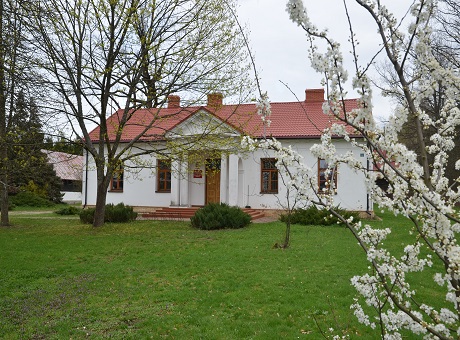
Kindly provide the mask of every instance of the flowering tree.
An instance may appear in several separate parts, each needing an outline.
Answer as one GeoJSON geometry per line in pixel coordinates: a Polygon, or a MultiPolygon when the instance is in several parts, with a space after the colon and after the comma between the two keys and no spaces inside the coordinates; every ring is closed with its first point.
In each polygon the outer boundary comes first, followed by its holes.
{"type": "MultiPolygon", "coordinates": [[[[402,103],[384,127],[377,125],[372,115],[372,88],[368,73],[369,65],[361,65],[356,52],[357,43],[345,1],[345,7],[349,23],[354,69],[351,85],[359,94],[359,108],[348,112],[345,107],[346,89],[349,81],[339,44],[313,25],[301,0],[288,0],[287,10],[292,20],[306,32],[310,48],[310,58],[313,68],[324,75],[324,84],[327,89],[327,100],[322,109],[337,122],[324,132],[320,143],[311,148],[311,152],[319,158],[326,160],[331,173],[340,163],[364,174],[370,195],[376,204],[408,219],[413,226],[412,242],[402,245],[398,255],[387,249],[384,243],[393,227],[376,228],[344,218],[333,205],[333,190],[320,191],[317,184],[317,171],[306,166],[294,150],[282,146],[276,139],[257,141],[247,138],[243,142],[251,148],[258,147],[272,150],[278,160],[277,166],[291,192],[295,192],[296,200],[324,207],[343,222],[351,232],[367,255],[370,272],[353,277],[351,281],[360,296],[351,306],[360,322],[379,330],[383,339],[398,339],[407,331],[433,338],[448,339],[460,337],[460,248],[457,238],[460,227],[460,219],[455,207],[460,197],[459,188],[445,176],[449,152],[455,148],[460,117],[458,102],[460,80],[457,69],[441,66],[432,53],[431,42],[431,21],[437,8],[436,0],[414,0],[409,12],[413,19],[407,31],[379,0],[354,0],[375,22],[382,49],[380,53],[390,62],[396,76],[393,91],[402,94],[402,103]],[[423,271],[432,266],[438,271],[432,278],[446,299],[433,305],[417,293],[417,285],[409,278],[416,272],[423,271]],[[340,136],[368,157],[375,166],[363,166],[354,153],[338,154],[332,141],[333,137],[340,136]],[[399,141],[398,134],[409,116],[414,122],[414,137],[419,145],[419,156],[399,141]],[[423,101],[438,89],[441,83],[444,93],[444,102],[436,119],[423,110],[423,101]],[[378,178],[384,178],[390,185],[385,193],[375,183],[378,178]],[[325,53],[319,53],[318,40],[326,44],[325,53]],[[351,133],[362,135],[359,139],[350,137],[351,133]]],[[[269,122],[270,106],[266,97],[259,102],[259,111],[265,122],[269,122]]],[[[455,168],[460,170],[460,160],[454,160],[455,168]]],[[[329,181],[329,186],[333,188],[335,182],[329,181]]]]}

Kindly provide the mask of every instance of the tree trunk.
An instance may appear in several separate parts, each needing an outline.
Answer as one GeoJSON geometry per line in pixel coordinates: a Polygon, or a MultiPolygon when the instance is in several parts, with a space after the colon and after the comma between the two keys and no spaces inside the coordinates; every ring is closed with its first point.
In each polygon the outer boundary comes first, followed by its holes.
{"type": "Polygon", "coordinates": [[[9,209],[8,211],[9,204],[8,193],[7,176],[3,175],[1,180],[2,182],[0,185],[0,197],[1,217],[1,221],[0,222],[1,226],[8,226],[10,225],[9,220],[9,209]]]}
{"type": "Polygon", "coordinates": [[[109,171],[104,175],[104,166],[97,166],[97,183],[98,181],[97,191],[95,211],[93,225],[93,227],[99,227],[104,224],[105,210],[107,194],[108,187],[110,182],[111,174],[109,171]]]}
{"type": "Polygon", "coordinates": [[[9,226],[8,203],[8,184],[7,165],[8,159],[6,139],[6,94],[5,59],[5,49],[3,35],[3,17],[4,11],[3,0],[0,0],[0,174],[1,172],[0,179],[0,201],[1,219],[0,224],[3,226],[9,226]]]}
{"type": "Polygon", "coordinates": [[[99,227],[103,225],[105,221],[104,219],[105,215],[105,207],[106,203],[107,189],[103,187],[103,183],[100,184],[102,185],[98,185],[96,202],[94,218],[93,223],[93,227],[99,227]]]}
{"type": "Polygon", "coordinates": [[[285,237],[283,246],[281,247],[285,249],[289,248],[290,242],[290,238],[291,220],[291,212],[289,212],[286,223],[285,237]]]}
{"type": "MultiPolygon", "coordinates": [[[[0,210],[1,214],[0,221],[1,226],[10,226],[9,217],[9,213],[8,206],[9,208],[8,185],[8,157],[7,148],[5,140],[5,135],[0,136],[0,210]]],[[[3,131],[5,130],[1,129],[3,131]]]]}

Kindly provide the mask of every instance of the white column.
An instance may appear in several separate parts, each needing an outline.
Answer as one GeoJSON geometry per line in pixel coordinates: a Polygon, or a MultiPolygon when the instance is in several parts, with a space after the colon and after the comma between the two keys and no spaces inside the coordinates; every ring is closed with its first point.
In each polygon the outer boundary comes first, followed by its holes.
{"type": "Polygon", "coordinates": [[[183,160],[181,164],[181,168],[180,187],[180,206],[183,206],[188,207],[189,205],[189,174],[190,176],[188,165],[188,160],[183,160]]]}
{"type": "Polygon", "coordinates": [[[171,170],[172,174],[171,179],[171,201],[170,205],[173,206],[178,206],[180,203],[180,191],[181,165],[180,161],[176,160],[173,160],[171,170]]]}
{"type": "Polygon", "coordinates": [[[237,206],[238,202],[238,156],[234,154],[230,154],[232,155],[229,155],[228,168],[228,204],[232,206],[237,206]]]}
{"type": "Polygon", "coordinates": [[[221,162],[220,181],[220,202],[224,203],[228,203],[228,197],[227,193],[228,183],[228,166],[227,155],[223,154],[221,158],[221,162]]]}

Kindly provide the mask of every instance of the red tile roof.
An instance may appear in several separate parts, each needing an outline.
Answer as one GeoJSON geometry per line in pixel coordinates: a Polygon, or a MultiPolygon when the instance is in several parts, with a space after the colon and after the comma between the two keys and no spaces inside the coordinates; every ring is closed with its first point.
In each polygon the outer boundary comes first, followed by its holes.
{"type": "MultiPolygon", "coordinates": [[[[254,137],[262,137],[264,129],[261,118],[257,113],[256,104],[241,104],[239,105],[223,105],[218,109],[208,106],[182,107],[144,109],[136,110],[122,132],[122,141],[129,141],[142,132],[148,123],[154,122],[140,140],[145,141],[163,139],[165,133],[201,110],[205,110],[244,134],[254,137]]],[[[323,101],[307,102],[291,102],[271,103],[270,127],[266,127],[266,135],[278,138],[319,138],[323,130],[338,121],[330,115],[323,113],[322,107],[323,101]]],[[[108,129],[110,140],[114,140],[116,128],[124,111],[120,110],[107,119],[108,129]]],[[[346,100],[347,112],[358,107],[357,99],[346,100]]],[[[94,142],[99,139],[99,126],[89,134],[94,142]]]]}

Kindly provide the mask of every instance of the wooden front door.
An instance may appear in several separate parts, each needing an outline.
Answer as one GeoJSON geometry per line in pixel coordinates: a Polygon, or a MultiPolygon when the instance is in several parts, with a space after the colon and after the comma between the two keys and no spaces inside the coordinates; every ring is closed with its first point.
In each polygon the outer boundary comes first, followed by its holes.
{"type": "Polygon", "coordinates": [[[206,204],[211,203],[220,203],[220,159],[206,159],[206,193],[205,198],[206,196],[205,202],[206,204]]]}

